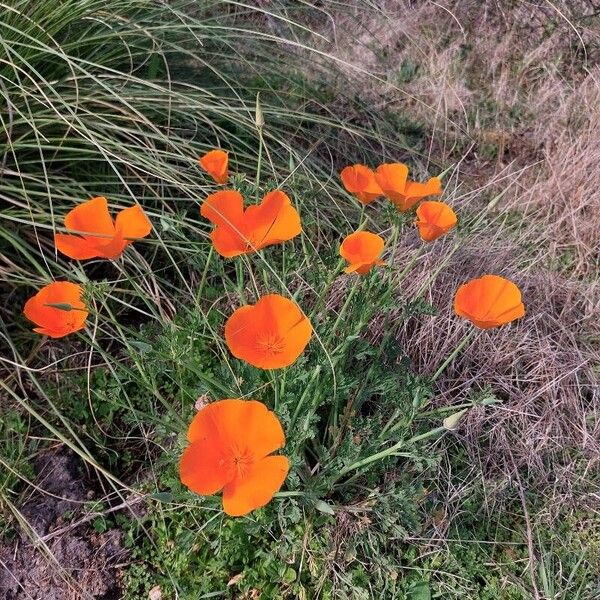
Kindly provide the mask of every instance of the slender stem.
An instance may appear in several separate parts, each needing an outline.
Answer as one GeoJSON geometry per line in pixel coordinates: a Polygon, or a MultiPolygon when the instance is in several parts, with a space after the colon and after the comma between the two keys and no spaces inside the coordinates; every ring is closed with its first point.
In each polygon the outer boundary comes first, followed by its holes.
{"type": "Polygon", "coordinates": [[[438,427],[427,432],[413,437],[408,440],[401,440],[388,448],[354,463],[340,470],[334,480],[334,482],[351,472],[372,463],[386,458],[395,454],[403,446],[435,436],[447,430],[445,427],[438,427]]]}
{"type": "Polygon", "coordinates": [[[279,393],[278,380],[276,375],[274,371],[270,369],[269,376],[273,390],[274,394],[274,409],[276,412],[278,407],[279,401],[279,393]]]}
{"type": "Polygon", "coordinates": [[[402,281],[404,277],[408,274],[413,267],[417,261],[423,254],[425,250],[425,245],[423,244],[413,256],[409,262],[405,266],[399,274],[395,277],[395,281],[402,281]]]}
{"type": "Polygon", "coordinates": [[[348,295],[344,304],[341,309],[335,322],[331,333],[334,335],[340,323],[358,288],[360,281],[361,277],[356,275],[356,279],[349,294],[348,295]]]}
{"type": "MultiPolygon", "coordinates": [[[[298,417],[305,400],[307,396],[311,389],[313,383],[317,378],[321,370],[321,365],[317,365],[309,382],[304,389],[303,393],[299,400],[291,420],[291,425],[294,426],[298,417]]],[[[314,395],[317,396],[317,394],[314,395]]]]}
{"type": "Polygon", "coordinates": [[[394,223],[393,228],[392,235],[389,243],[389,247],[391,250],[391,254],[389,259],[389,263],[390,267],[393,267],[396,253],[397,246],[397,242],[400,235],[401,227],[398,223],[394,223]]]}
{"type": "Polygon", "coordinates": [[[244,280],[243,266],[242,262],[238,260],[235,265],[236,271],[237,287],[241,302],[246,305],[246,302],[244,280]]]}
{"type": "Polygon", "coordinates": [[[437,370],[433,376],[432,380],[436,381],[450,363],[458,354],[473,337],[475,334],[475,330],[473,329],[465,336],[463,338],[456,348],[452,352],[440,366],[437,370]]]}
{"type": "Polygon", "coordinates": [[[259,143],[259,148],[257,162],[257,167],[255,183],[256,193],[256,199],[258,202],[259,194],[259,190],[260,178],[261,174],[262,162],[263,144],[264,144],[262,132],[262,127],[258,127],[259,143]]]}
{"type": "Polygon", "coordinates": [[[284,491],[282,492],[276,492],[273,497],[277,498],[290,497],[301,497],[306,496],[305,492],[299,491],[284,491]]]}
{"type": "Polygon", "coordinates": [[[332,269],[323,289],[312,310],[310,317],[314,317],[321,308],[327,297],[327,293],[329,292],[330,288],[344,263],[344,259],[340,259],[334,268],[332,269]]]}
{"type": "Polygon", "coordinates": [[[364,216],[365,215],[366,205],[362,204],[359,219],[359,225],[358,230],[363,230],[367,223],[367,221],[363,222],[364,216]]]}
{"type": "Polygon", "coordinates": [[[214,248],[212,244],[211,244],[210,248],[200,282],[197,289],[196,296],[196,304],[198,305],[200,304],[201,296],[207,277],[208,269],[210,265],[213,254],[214,248]]]}
{"type": "Polygon", "coordinates": [[[423,412],[415,416],[416,420],[426,419],[430,417],[441,413],[457,411],[463,409],[467,408],[471,408],[475,406],[487,406],[498,403],[498,400],[494,398],[489,398],[491,399],[486,399],[479,403],[471,402],[454,405],[444,406],[438,408],[423,412]]]}

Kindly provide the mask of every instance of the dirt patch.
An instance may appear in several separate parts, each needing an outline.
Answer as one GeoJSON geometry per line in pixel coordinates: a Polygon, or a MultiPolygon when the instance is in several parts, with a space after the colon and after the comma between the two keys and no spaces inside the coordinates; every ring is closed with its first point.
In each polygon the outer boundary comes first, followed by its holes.
{"type": "Polygon", "coordinates": [[[116,565],[124,559],[125,552],[121,544],[121,533],[117,530],[110,530],[101,534],[94,531],[89,523],[69,529],[69,522],[75,523],[84,517],[85,504],[95,497],[81,473],[81,462],[69,451],[59,448],[43,451],[36,460],[36,489],[25,502],[20,511],[27,522],[11,542],[0,542],[0,598],[8,600],[74,600],[78,599],[95,600],[115,600],[120,597],[119,577],[116,565]],[[64,531],[59,535],[51,536],[57,530],[64,531]],[[25,530],[30,528],[30,536],[25,530]]]}

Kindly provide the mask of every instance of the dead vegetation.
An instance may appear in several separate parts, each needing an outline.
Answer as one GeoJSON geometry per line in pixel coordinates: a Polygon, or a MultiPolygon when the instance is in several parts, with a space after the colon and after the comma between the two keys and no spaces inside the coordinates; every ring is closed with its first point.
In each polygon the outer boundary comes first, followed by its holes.
{"type": "MultiPolygon", "coordinates": [[[[521,286],[528,311],[525,320],[501,330],[480,333],[438,381],[439,391],[435,406],[455,404],[488,385],[501,404],[472,411],[458,433],[488,477],[510,478],[515,466],[524,467],[531,479],[541,485],[552,481],[555,507],[568,498],[594,504],[588,484],[597,465],[600,448],[600,290],[598,285],[600,241],[600,6],[588,0],[549,2],[466,2],[462,1],[418,2],[392,0],[369,8],[357,1],[345,12],[333,13],[315,27],[332,42],[321,47],[338,58],[339,81],[353,81],[362,101],[376,111],[399,113],[424,125],[430,142],[417,167],[434,172],[441,166],[455,165],[456,177],[448,187],[445,199],[467,213],[478,213],[493,197],[502,196],[491,215],[492,225],[474,238],[467,235],[450,258],[451,240],[435,243],[413,271],[402,291],[408,296],[419,288],[442,261],[449,261],[426,293],[434,306],[445,307],[458,284],[491,271],[514,279],[521,286]]],[[[456,321],[449,307],[437,316],[407,325],[399,335],[418,373],[432,373],[465,335],[465,325],[456,321]]],[[[414,251],[415,240],[408,240],[396,255],[414,251]]]]}
{"type": "Polygon", "coordinates": [[[40,452],[35,464],[36,479],[20,512],[24,526],[13,539],[0,540],[0,597],[9,600],[24,598],[43,598],[47,600],[109,600],[119,598],[120,592],[116,565],[126,560],[126,554],[119,530],[111,529],[101,533],[94,530],[88,520],[84,519],[82,525],[76,526],[95,494],[81,473],[82,466],[73,453],[60,448],[40,452]],[[69,515],[75,524],[69,524],[69,515]]]}

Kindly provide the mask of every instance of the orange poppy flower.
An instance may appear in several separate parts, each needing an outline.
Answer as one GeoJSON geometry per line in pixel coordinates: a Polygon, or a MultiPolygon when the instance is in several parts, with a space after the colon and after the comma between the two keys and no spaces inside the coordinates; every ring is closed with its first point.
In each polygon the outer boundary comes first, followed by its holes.
{"type": "Polygon", "coordinates": [[[211,150],[198,159],[200,165],[217,183],[222,184],[227,183],[228,179],[228,153],[219,149],[211,150]]]}
{"type": "Polygon", "coordinates": [[[460,286],[455,296],[454,305],[455,312],[460,316],[469,320],[476,326],[483,329],[493,328],[507,323],[522,317],[525,313],[525,309],[521,299],[521,292],[513,282],[499,276],[489,274],[460,286]]]}
{"type": "Polygon", "coordinates": [[[378,235],[364,231],[358,231],[346,237],[343,241],[340,247],[340,255],[350,263],[345,269],[345,273],[350,273],[355,272],[361,275],[368,273],[375,265],[382,265],[386,263],[379,258],[384,248],[384,240],[378,235]]]}
{"type": "Polygon", "coordinates": [[[235,311],[228,319],[225,326],[225,340],[232,354],[258,368],[267,369],[283,368],[292,364],[302,353],[309,341],[312,333],[312,327],[308,319],[294,302],[277,294],[271,294],[261,297],[256,304],[243,306],[235,311]]]}
{"type": "Polygon", "coordinates": [[[420,236],[424,242],[430,242],[440,237],[446,233],[457,224],[457,216],[450,206],[443,202],[431,201],[425,201],[419,205],[416,211],[417,219],[415,223],[419,231],[420,236]]]}
{"type": "Polygon", "coordinates": [[[238,191],[224,190],[209,195],[201,208],[201,215],[217,226],[210,235],[214,246],[218,253],[225,257],[232,257],[256,251],[271,245],[292,239],[302,231],[300,218],[287,195],[279,189],[266,194],[260,204],[250,206],[244,210],[244,199],[238,191]]]}
{"type": "Polygon", "coordinates": [[[86,319],[89,314],[81,298],[83,292],[81,286],[70,282],[60,281],[46,285],[27,301],[24,307],[24,315],[39,327],[34,328],[35,332],[55,338],[60,338],[84,328],[86,319]]]}
{"type": "Polygon", "coordinates": [[[70,258],[80,260],[95,258],[101,258],[114,259],[121,255],[125,248],[136,239],[146,237],[151,232],[151,225],[142,208],[137,204],[118,213],[114,222],[109,212],[106,197],[96,197],[72,209],[65,217],[65,228],[77,233],[77,235],[63,234],[55,234],[55,243],[58,250],[70,258]]]}
{"type": "Polygon", "coordinates": [[[344,188],[349,192],[356,196],[361,203],[368,204],[374,201],[377,197],[382,195],[382,191],[376,181],[374,172],[369,168],[361,164],[357,164],[352,166],[348,166],[343,169],[340,174],[344,188]]]}
{"type": "Polygon", "coordinates": [[[201,495],[212,495],[223,489],[223,511],[230,516],[242,516],[269,503],[273,496],[281,487],[289,470],[289,462],[285,456],[270,454],[285,445],[285,435],[277,416],[262,403],[254,400],[225,399],[207,405],[198,412],[190,425],[187,436],[190,443],[184,451],[180,464],[180,480],[192,491],[201,495]]]}
{"type": "Polygon", "coordinates": [[[441,194],[441,180],[437,177],[432,177],[425,183],[421,183],[408,180],[408,167],[401,163],[380,164],[375,173],[375,177],[378,184],[384,193],[396,206],[402,212],[408,211],[421,199],[428,196],[441,194]]]}

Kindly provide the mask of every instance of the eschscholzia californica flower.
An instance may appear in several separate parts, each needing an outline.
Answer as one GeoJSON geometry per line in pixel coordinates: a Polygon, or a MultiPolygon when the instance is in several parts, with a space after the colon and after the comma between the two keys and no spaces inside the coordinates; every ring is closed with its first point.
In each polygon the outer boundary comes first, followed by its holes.
{"type": "Polygon", "coordinates": [[[232,257],[256,251],[271,245],[287,241],[301,233],[302,229],[299,215],[286,194],[280,190],[275,190],[266,194],[260,204],[250,206],[244,210],[244,199],[238,191],[225,190],[209,195],[201,208],[201,214],[216,226],[210,236],[217,252],[225,257],[232,257]]]}
{"type": "Polygon", "coordinates": [[[415,182],[408,179],[408,167],[401,163],[390,163],[380,165],[375,172],[375,178],[384,195],[389,198],[401,212],[408,211],[420,200],[424,197],[441,194],[441,180],[437,177],[433,177],[424,183],[415,182]]]}
{"type": "Polygon", "coordinates": [[[346,190],[357,197],[359,201],[364,204],[368,204],[372,202],[378,197],[382,195],[382,191],[376,181],[374,172],[369,168],[360,164],[348,166],[343,169],[340,174],[343,185],[346,190]]]}
{"type": "Polygon", "coordinates": [[[83,292],[81,286],[70,282],[60,281],[46,285],[27,301],[24,307],[24,315],[31,321],[37,325],[35,332],[55,338],[60,338],[84,328],[88,313],[86,307],[81,298],[83,292]]]}
{"type": "Polygon", "coordinates": [[[261,297],[256,304],[243,306],[235,311],[228,319],[225,326],[225,340],[232,354],[258,368],[267,369],[283,368],[292,364],[302,353],[309,341],[312,333],[312,327],[308,319],[294,302],[276,293],[261,297]]]}
{"type": "Polygon", "coordinates": [[[473,280],[461,286],[455,295],[454,306],[455,311],[458,315],[471,321],[477,328],[488,329],[505,324],[522,317],[525,313],[525,309],[521,299],[521,294],[519,289],[514,283],[500,276],[488,274],[473,280]]]}
{"type": "Polygon", "coordinates": [[[287,457],[271,454],[285,445],[285,435],[277,416],[262,403],[254,400],[225,399],[210,404],[198,411],[188,430],[188,445],[183,454],[180,464],[180,480],[192,491],[201,495],[213,495],[223,489],[223,511],[230,516],[242,516],[269,503],[273,496],[281,487],[290,468],[287,457]]]}
{"type": "Polygon", "coordinates": [[[340,255],[350,263],[345,269],[346,274],[355,272],[361,275],[368,273],[374,266],[385,264],[385,261],[379,260],[384,248],[384,240],[379,235],[364,231],[358,231],[346,237],[343,241],[340,247],[340,255]]]}
{"type": "Polygon", "coordinates": [[[208,152],[199,159],[199,164],[217,183],[222,184],[227,183],[228,179],[228,153],[220,149],[216,149],[208,152]]]}
{"type": "Polygon", "coordinates": [[[426,242],[431,242],[445,234],[457,224],[457,216],[450,206],[443,202],[431,201],[425,201],[418,206],[416,211],[417,219],[415,223],[419,231],[421,239],[426,242]]]}
{"type": "Polygon", "coordinates": [[[122,210],[118,213],[114,222],[109,212],[106,197],[96,197],[72,209],[66,216],[64,221],[66,229],[74,232],[74,234],[55,234],[55,245],[60,252],[73,259],[82,260],[96,258],[114,259],[121,255],[125,248],[136,239],[146,237],[151,232],[151,224],[141,207],[137,204],[133,206],[122,210]]]}

